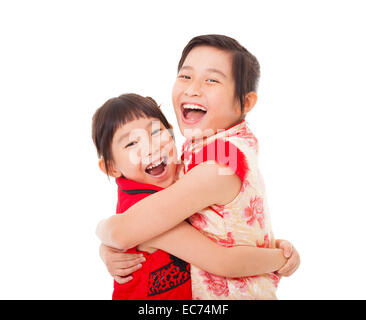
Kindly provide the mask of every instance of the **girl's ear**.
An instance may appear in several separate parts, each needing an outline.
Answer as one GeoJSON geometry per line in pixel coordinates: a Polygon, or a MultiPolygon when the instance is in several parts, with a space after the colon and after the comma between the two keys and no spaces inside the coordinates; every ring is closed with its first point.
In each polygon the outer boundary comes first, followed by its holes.
{"type": "Polygon", "coordinates": [[[174,142],[175,142],[175,139],[173,127],[170,122],[169,124],[168,122],[169,128],[170,129],[168,129],[172,137],[174,142]]]}
{"type": "Polygon", "coordinates": [[[101,158],[98,163],[101,170],[101,171],[110,176],[117,178],[123,175],[122,174],[122,173],[114,168],[113,164],[110,162],[108,162],[108,172],[107,172],[104,159],[102,158],[101,158]]]}
{"type": "Polygon", "coordinates": [[[257,101],[257,94],[255,92],[251,91],[245,96],[244,103],[244,113],[245,115],[252,110],[255,105],[257,101]]]}

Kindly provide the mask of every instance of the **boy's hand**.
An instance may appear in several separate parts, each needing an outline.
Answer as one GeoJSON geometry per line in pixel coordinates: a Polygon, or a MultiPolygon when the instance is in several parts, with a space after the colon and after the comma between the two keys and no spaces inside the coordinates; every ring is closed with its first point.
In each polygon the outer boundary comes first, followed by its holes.
{"type": "Polygon", "coordinates": [[[120,250],[101,244],[99,249],[99,253],[101,258],[107,267],[108,271],[117,283],[122,284],[126,283],[132,279],[131,274],[142,267],[141,262],[142,264],[145,260],[142,254],[124,253],[124,250],[120,250]]]}
{"type": "Polygon", "coordinates": [[[283,249],[284,253],[284,256],[289,259],[288,260],[284,266],[276,272],[280,276],[285,276],[287,277],[293,274],[298,268],[300,264],[300,257],[298,252],[297,251],[289,241],[283,240],[276,240],[276,248],[278,248],[283,249]]]}

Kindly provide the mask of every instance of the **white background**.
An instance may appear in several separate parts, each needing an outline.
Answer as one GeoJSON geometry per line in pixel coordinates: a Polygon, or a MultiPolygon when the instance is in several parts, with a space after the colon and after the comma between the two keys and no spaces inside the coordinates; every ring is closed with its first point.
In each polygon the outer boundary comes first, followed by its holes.
{"type": "Polygon", "coordinates": [[[171,103],[171,89],[175,79],[177,64],[183,47],[194,35],[218,33],[234,37],[258,57],[262,70],[258,104],[247,118],[260,143],[260,163],[266,184],[274,232],[277,237],[291,240],[301,254],[302,264],[296,274],[280,282],[278,293],[279,299],[365,299],[365,229],[366,217],[365,194],[365,126],[366,106],[365,92],[366,50],[364,32],[366,28],[363,1],[154,1],[2,1],[0,5],[0,126],[1,148],[0,181],[1,185],[0,218],[0,299],[111,299],[112,281],[98,255],[99,243],[94,232],[99,220],[115,213],[116,188],[113,180],[109,181],[98,169],[96,153],[91,138],[91,119],[94,111],[109,98],[127,92],[133,92],[154,97],[175,127],[179,146],[183,140],[179,135],[171,103]]]}

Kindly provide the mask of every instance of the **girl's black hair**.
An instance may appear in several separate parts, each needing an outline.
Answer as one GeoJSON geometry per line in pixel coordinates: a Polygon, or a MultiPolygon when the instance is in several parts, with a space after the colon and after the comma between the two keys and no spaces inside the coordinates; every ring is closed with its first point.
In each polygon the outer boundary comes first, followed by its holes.
{"type": "Polygon", "coordinates": [[[155,100],[150,97],[144,97],[137,94],[130,93],[128,94],[123,94],[117,97],[107,100],[101,107],[97,109],[93,117],[92,124],[92,138],[97,150],[98,156],[103,158],[107,174],[108,174],[109,162],[113,160],[111,146],[114,134],[118,128],[131,121],[143,118],[154,118],[160,120],[173,136],[170,125],[166,118],[155,101],[155,100]]]}

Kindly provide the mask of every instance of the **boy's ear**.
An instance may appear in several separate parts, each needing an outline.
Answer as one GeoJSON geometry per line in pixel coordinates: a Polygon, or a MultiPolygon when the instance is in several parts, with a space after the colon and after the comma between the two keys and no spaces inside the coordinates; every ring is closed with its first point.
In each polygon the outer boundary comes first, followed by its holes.
{"type": "Polygon", "coordinates": [[[254,91],[250,91],[245,97],[244,102],[244,114],[246,114],[252,110],[255,105],[257,101],[257,95],[254,91]]]}
{"type": "Polygon", "coordinates": [[[109,161],[108,164],[108,172],[107,172],[104,160],[105,159],[101,158],[98,163],[101,170],[101,171],[110,176],[117,178],[123,175],[122,174],[122,173],[116,170],[113,165],[109,161]]]}

